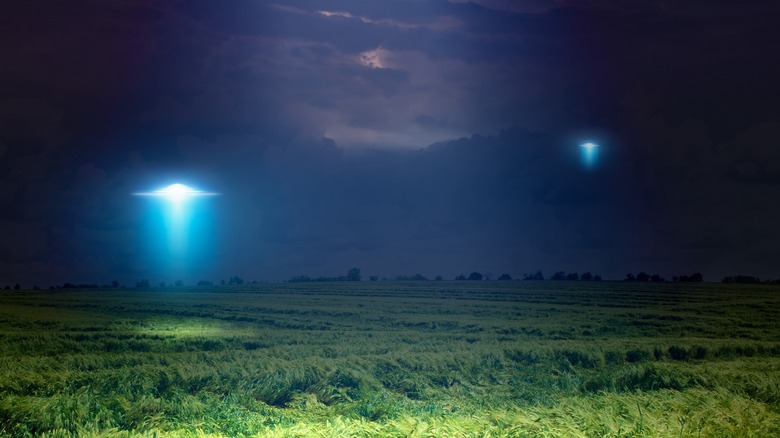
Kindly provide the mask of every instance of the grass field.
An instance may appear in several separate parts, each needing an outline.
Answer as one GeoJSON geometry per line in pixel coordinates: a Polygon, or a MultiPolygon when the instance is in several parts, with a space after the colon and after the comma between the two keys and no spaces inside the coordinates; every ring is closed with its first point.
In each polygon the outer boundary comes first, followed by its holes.
{"type": "Polygon", "coordinates": [[[306,283],[197,288],[4,291],[0,293],[0,436],[295,436],[444,436],[471,437],[532,436],[544,437],[609,436],[619,437],[780,436],[780,287],[743,285],[464,281],[391,283],[380,282],[306,283]]]}

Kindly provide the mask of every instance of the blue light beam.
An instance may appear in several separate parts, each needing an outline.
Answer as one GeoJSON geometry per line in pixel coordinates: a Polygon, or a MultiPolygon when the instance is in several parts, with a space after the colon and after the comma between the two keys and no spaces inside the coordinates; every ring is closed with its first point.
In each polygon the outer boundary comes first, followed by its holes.
{"type": "Polygon", "coordinates": [[[171,261],[177,259],[182,260],[187,259],[189,239],[191,232],[191,225],[196,215],[191,201],[195,198],[216,196],[220,193],[198,190],[180,183],[176,183],[160,189],[148,192],[136,192],[132,194],[137,196],[157,198],[166,202],[165,207],[162,212],[171,261]]]}
{"type": "Polygon", "coordinates": [[[598,144],[591,142],[587,142],[580,145],[582,152],[583,162],[586,168],[591,168],[595,166],[597,158],[599,146],[598,144]]]}

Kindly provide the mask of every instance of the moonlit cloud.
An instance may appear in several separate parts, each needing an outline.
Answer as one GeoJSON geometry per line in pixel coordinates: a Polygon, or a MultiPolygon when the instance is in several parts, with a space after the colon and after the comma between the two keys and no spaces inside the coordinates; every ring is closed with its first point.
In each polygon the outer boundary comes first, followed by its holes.
{"type": "Polygon", "coordinates": [[[223,2],[197,0],[165,3],[137,1],[53,3],[43,10],[31,2],[18,2],[3,12],[0,41],[6,43],[0,82],[0,242],[0,281],[100,282],[165,276],[164,264],[151,262],[142,207],[154,204],[127,196],[179,180],[200,189],[220,188],[219,207],[209,219],[214,246],[204,253],[197,275],[282,280],[294,274],[333,275],[359,263],[364,272],[391,276],[416,272],[447,277],[470,270],[522,272],[589,269],[617,279],[631,271],[653,270],[668,277],[700,270],[706,278],[739,273],[778,278],[780,210],[773,201],[778,189],[778,74],[774,25],[780,6],[770,2],[619,2],[602,0],[342,1],[327,4],[310,0],[223,2]],[[599,166],[583,169],[580,142],[598,142],[599,166]]]}

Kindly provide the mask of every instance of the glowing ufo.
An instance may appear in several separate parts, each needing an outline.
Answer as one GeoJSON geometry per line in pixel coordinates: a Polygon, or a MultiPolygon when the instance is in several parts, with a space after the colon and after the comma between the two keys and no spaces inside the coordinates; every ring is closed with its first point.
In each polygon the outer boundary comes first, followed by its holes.
{"type": "Polygon", "coordinates": [[[593,167],[595,164],[597,152],[599,145],[595,143],[591,142],[587,142],[579,145],[583,152],[583,161],[586,167],[593,167]]]}
{"type": "Polygon", "coordinates": [[[163,188],[149,192],[137,192],[133,195],[142,196],[146,196],[167,198],[168,200],[176,202],[185,200],[193,197],[212,196],[218,195],[220,193],[210,192],[205,192],[179,183],[175,183],[163,188]]]}

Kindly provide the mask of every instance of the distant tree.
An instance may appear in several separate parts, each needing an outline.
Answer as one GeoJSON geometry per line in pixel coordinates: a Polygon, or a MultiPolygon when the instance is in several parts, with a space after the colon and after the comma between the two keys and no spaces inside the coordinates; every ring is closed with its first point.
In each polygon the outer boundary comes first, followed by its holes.
{"type": "Polygon", "coordinates": [[[178,287],[182,287],[183,285],[183,284],[182,280],[176,280],[175,282],[175,286],[178,287]]]}
{"type": "Polygon", "coordinates": [[[505,273],[498,277],[499,282],[500,281],[507,281],[512,280],[512,277],[508,274],[505,273]]]}
{"type": "Polygon", "coordinates": [[[536,273],[532,274],[524,274],[524,280],[535,281],[540,280],[544,280],[544,276],[540,270],[539,269],[536,273]]]}
{"type": "Polygon", "coordinates": [[[653,274],[650,278],[650,281],[655,282],[664,282],[665,280],[664,278],[660,277],[661,276],[657,274],[653,274]]]}
{"type": "Polygon", "coordinates": [[[119,282],[116,280],[112,280],[111,285],[111,287],[116,288],[120,287],[119,286],[119,282]]]}
{"type": "Polygon", "coordinates": [[[297,275],[299,276],[295,276],[289,279],[288,282],[310,282],[311,280],[311,278],[305,275],[297,275]]]}
{"type": "Polygon", "coordinates": [[[150,284],[148,279],[142,279],[136,283],[136,287],[139,288],[147,288],[151,285],[150,284]]]}
{"type": "Polygon", "coordinates": [[[602,281],[602,279],[601,275],[596,275],[593,277],[593,281],[602,281]]]}
{"type": "Polygon", "coordinates": [[[18,290],[22,288],[21,287],[19,283],[16,283],[14,286],[14,290],[18,290]]]}
{"type": "Polygon", "coordinates": [[[350,269],[347,274],[346,279],[348,281],[360,281],[361,279],[361,273],[360,269],[355,267],[355,268],[350,269]]]}
{"type": "Polygon", "coordinates": [[[550,278],[550,280],[560,281],[566,279],[566,275],[565,272],[561,271],[557,271],[559,272],[555,272],[550,278]]]}
{"type": "Polygon", "coordinates": [[[579,274],[575,273],[571,273],[566,275],[566,280],[571,281],[578,281],[579,279],[579,274]]]}
{"type": "Polygon", "coordinates": [[[462,274],[460,274],[454,278],[456,279],[454,280],[466,280],[466,279],[465,275],[461,273],[462,274]]]}
{"type": "Polygon", "coordinates": [[[641,282],[646,282],[650,280],[650,275],[643,271],[636,275],[636,281],[641,282]]]}
{"type": "Polygon", "coordinates": [[[750,276],[746,275],[736,275],[732,276],[724,277],[722,281],[724,283],[752,284],[757,284],[762,282],[759,277],[750,276]]]}
{"type": "Polygon", "coordinates": [[[585,272],[580,276],[580,280],[585,281],[592,281],[593,279],[593,275],[589,272],[585,272]]]}
{"type": "Polygon", "coordinates": [[[442,281],[443,279],[444,278],[440,275],[437,275],[434,280],[437,281],[442,281]]]}
{"type": "Polygon", "coordinates": [[[418,273],[410,276],[400,275],[396,277],[396,281],[428,281],[428,278],[424,276],[418,273]]]}
{"type": "Polygon", "coordinates": [[[626,274],[626,277],[624,281],[631,282],[636,281],[636,278],[633,273],[630,273],[626,274]]]}
{"type": "Polygon", "coordinates": [[[492,280],[493,274],[489,272],[486,272],[484,275],[484,279],[488,281],[492,280]]]}
{"type": "Polygon", "coordinates": [[[678,276],[673,277],[673,281],[684,282],[702,282],[703,278],[702,274],[697,272],[689,276],[687,275],[682,275],[678,277],[678,276]]]}
{"type": "Polygon", "coordinates": [[[373,275],[375,276],[370,276],[369,279],[370,281],[374,282],[378,281],[378,276],[377,276],[373,275]]]}
{"type": "Polygon", "coordinates": [[[483,275],[481,273],[474,271],[476,272],[473,272],[469,275],[468,280],[477,281],[479,281],[483,279],[483,275]]]}
{"type": "Polygon", "coordinates": [[[229,284],[232,285],[242,285],[244,282],[244,280],[238,276],[234,276],[229,279],[229,284]]]}
{"type": "Polygon", "coordinates": [[[165,288],[166,287],[166,283],[165,281],[161,281],[159,284],[160,289],[161,288],[165,288]]]}

